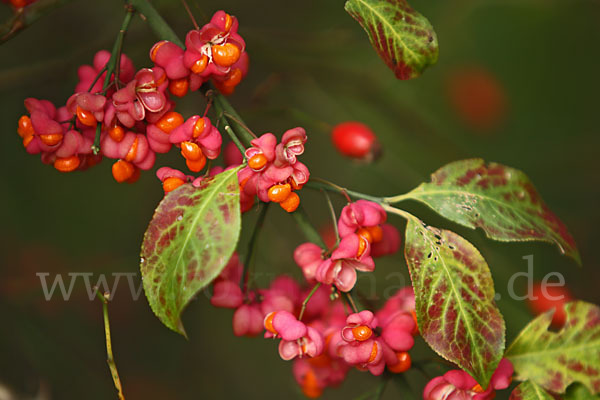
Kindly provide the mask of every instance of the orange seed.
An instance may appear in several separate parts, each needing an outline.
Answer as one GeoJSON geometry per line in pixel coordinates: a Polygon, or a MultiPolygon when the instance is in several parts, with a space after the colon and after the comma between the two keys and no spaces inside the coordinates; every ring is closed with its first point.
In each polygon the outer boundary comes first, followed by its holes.
{"type": "Polygon", "coordinates": [[[411,366],[411,358],[408,352],[397,352],[396,355],[398,361],[397,364],[396,364],[392,366],[388,366],[388,370],[391,372],[396,373],[401,373],[407,371],[411,366]]]}
{"type": "Polygon", "coordinates": [[[76,111],[76,113],[77,117],[82,124],[88,126],[92,127],[96,126],[97,122],[95,116],[89,111],[83,109],[79,106],[77,106],[76,111]]]}
{"type": "Polygon", "coordinates": [[[187,78],[180,78],[182,79],[171,80],[169,83],[169,89],[172,94],[178,97],[183,97],[187,94],[189,87],[189,82],[187,78]]]}
{"type": "Polygon", "coordinates": [[[17,131],[19,135],[23,138],[27,136],[32,135],[35,133],[32,125],[30,117],[26,115],[22,115],[24,116],[21,116],[18,122],[18,127],[17,131]]]}
{"type": "Polygon", "coordinates": [[[282,208],[286,211],[290,213],[295,211],[298,207],[300,203],[300,199],[297,193],[293,192],[291,192],[289,196],[283,201],[279,203],[282,208]]]}
{"type": "Polygon", "coordinates": [[[63,138],[63,134],[47,134],[43,135],[40,135],[39,137],[41,141],[45,144],[49,146],[53,146],[61,142],[63,138]]]}
{"type": "Polygon", "coordinates": [[[184,120],[182,115],[174,111],[170,111],[164,115],[156,122],[156,126],[162,131],[166,133],[171,133],[174,129],[183,124],[184,120]]]}
{"type": "Polygon", "coordinates": [[[248,164],[251,169],[255,171],[261,171],[266,165],[268,161],[266,156],[261,153],[253,155],[248,161],[248,164]]]}
{"type": "Polygon", "coordinates": [[[124,160],[117,160],[112,166],[112,173],[114,178],[118,183],[122,183],[128,180],[134,175],[135,169],[134,165],[124,160]]]}
{"type": "Polygon", "coordinates": [[[369,339],[372,335],[372,330],[367,326],[363,325],[360,325],[353,328],[352,329],[352,333],[354,337],[357,341],[364,341],[369,339]]]}
{"type": "Polygon", "coordinates": [[[77,155],[73,155],[73,156],[61,158],[57,158],[54,163],[54,167],[61,172],[71,172],[75,170],[79,167],[81,161],[77,155]]]}
{"type": "Polygon", "coordinates": [[[287,199],[291,192],[291,186],[288,184],[281,185],[273,185],[268,191],[268,198],[273,202],[279,203],[287,199]]]}
{"type": "Polygon", "coordinates": [[[229,43],[225,43],[224,45],[216,45],[212,46],[212,51],[213,61],[218,65],[222,67],[227,68],[231,66],[239,60],[241,52],[239,48],[233,44],[229,43]]]}
{"type": "Polygon", "coordinates": [[[167,193],[174,190],[185,183],[182,179],[175,177],[169,177],[163,181],[163,189],[165,193],[167,193]]]}
{"type": "Polygon", "coordinates": [[[186,159],[186,164],[189,169],[194,172],[198,172],[202,170],[206,164],[206,157],[201,153],[200,152],[201,156],[198,160],[193,161],[188,159],[186,159]]]}

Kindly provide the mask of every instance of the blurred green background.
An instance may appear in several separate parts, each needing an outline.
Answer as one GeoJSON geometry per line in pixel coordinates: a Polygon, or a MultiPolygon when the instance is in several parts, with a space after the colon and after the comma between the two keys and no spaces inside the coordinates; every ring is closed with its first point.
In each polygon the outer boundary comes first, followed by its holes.
{"type": "MultiPolygon", "coordinates": [[[[399,82],[376,55],[359,25],[343,9],[343,1],[187,1],[202,26],[218,8],[237,16],[251,61],[250,73],[230,100],[255,132],[281,132],[301,124],[310,136],[303,159],[314,175],[369,194],[392,195],[411,190],[437,168],[453,160],[477,156],[525,170],[551,208],[569,227],[581,250],[584,267],[579,268],[550,245],[534,243],[506,244],[487,241],[482,234],[444,221],[422,206],[407,202],[406,207],[434,226],[454,229],[477,246],[488,261],[493,274],[510,341],[531,317],[525,303],[508,299],[507,284],[511,275],[528,267],[523,257],[533,254],[535,280],[552,271],[562,273],[575,297],[600,304],[597,237],[600,172],[598,165],[600,69],[600,3],[589,0],[496,0],[412,1],[413,6],[427,16],[437,30],[440,46],[439,62],[416,81],[399,82]],[[384,148],[383,157],[371,165],[353,163],[334,152],[328,135],[332,124],[354,119],[372,126],[384,148]]],[[[77,81],[77,66],[90,63],[97,49],[110,49],[123,17],[122,1],[71,1],[0,47],[0,168],[2,179],[0,206],[0,384],[20,393],[17,399],[29,399],[42,387],[55,399],[116,399],[106,362],[101,306],[97,300],[90,301],[82,281],[76,282],[70,302],[57,296],[45,302],[37,273],[93,272],[95,280],[100,273],[137,273],[141,237],[163,192],[152,171],[144,174],[135,185],[118,185],[111,176],[109,161],[83,173],[61,174],[25,152],[15,130],[26,97],[44,98],[63,105],[77,81]]],[[[183,315],[189,341],[166,329],[153,315],[143,295],[134,302],[123,280],[110,305],[114,352],[127,399],[173,399],[302,398],[291,374],[291,364],[282,361],[272,340],[235,338],[231,329],[232,311],[212,308],[202,293],[183,315]]],[[[278,272],[299,276],[291,251],[304,240],[288,215],[277,207],[270,209],[256,261],[259,285],[266,286],[278,272]]],[[[369,296],[381,298],[409,280],[401,253],[378,261],[374,287],[364,276],[360,281],[369,296]]],[[[148,50],[156,40],[141,19],[135,18],[123,48],[138,68],[149,65],[148,50]]],[[[323,399],[354,398],[376,386],[379,381],[368,374],[352,371],[340,389],[325,391],[323,399]]],[[[180,2],[162,0],[154,3],[182,37],[193,26],[180,2]]],[[[322,195],[303,190],[302,200],[316,226],[326,226],[329,222],[322,195]]],[[[179,109],[185,116],[204,111],[205,102],[200,95],[188,96],[179,109]]],[[[412,370],[406,375],[418,399],[425,381],[422,373],[412,370]]],[[[414,360],[427,360],[434,356],[420,340],[412,353],[414,360]]],[[[175,152],[158,158],[158,165],[184,166],[175,152]]],[[[241,253],[256,215],[252,211],[245,216],[241,253]]],[[[390,383],[383,399],[403,398],[398,386],[390,383]]],[[[427,366],[425,371],[433,376],[443,373],[443,367],[427,366]]],[[[2,3],[0,16],[6,20],[12,11],[2,3]]],[[[525,278],[517,280],[517,290],[524,291],[525,278]]],[[[401,230],[404,221],[391,218],[401,230]]],[[[344,203],[336,198],[338,212],[344,203]]]]}

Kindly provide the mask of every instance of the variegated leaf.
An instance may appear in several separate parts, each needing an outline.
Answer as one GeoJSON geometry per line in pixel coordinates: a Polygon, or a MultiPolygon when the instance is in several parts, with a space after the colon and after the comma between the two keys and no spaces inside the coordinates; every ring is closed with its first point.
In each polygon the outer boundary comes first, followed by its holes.
{"type": "Polygon", "coordinates": [[[476,248],[462,237],[450,231],[425,226],[416,219],[409,219],[406,228],[405,254],[416,298],[416,311],[420,332],[429,345],[443,357],[455,363],[468,372],[485,388],[502,357],[505,343],[505,323],[494,302],[494,286],[487,263],[476,248]]]}
{"type": "Polygon", "coordinates": [[[556,244],[562,252],[580,263],[580,256],[573,238],[561,220],[549,209],[525,174],[518,170],[495,163],[486,164],[482,159],[469,159],[450,163],[432,174],[431,183],[424,183],[402,197],[416,200],[424,203],[446,218],[469,228],[482,228],[489,238],[504,241],[518,241],[539,240],[556,244]]]}
{"type": "Polygon", "coordinates": [[[368,35],[372,45],[383,60],[394,73],[398,79],[409,79],[417,77],[429,66],[435,64],[438,58],[438,43],[435,31],[428,20],[410,6],[406,0],[348,0],[345,5],[346,11],[359,22],[368,35]]]}
{"type": "Polygon", "coordinates": [[[514,364],[516,379],[523,380],[528,379],[553,392],[562,393],[566,390],[567,386],[574,382],[579,382],[586,386],[593,394],[600,393],[600,307],[580,301],[568,303],[565,307],[566,313],[566,323],[559,332],[549,332],[548,328],[552,320],[553,311],[542,314],[528,324],[509,347],[505,356],[514,364]]]}
{"type": "Polygon", "coordinates": [[[200,187],[195,187],[191,184],[186,184],[167,194],[157,208],[144,236],[141,253],[141,270],[145,294],[154,313],[169,328],[184,335],[185,333],[180,317],[183,310],[194,296],[217,276],[225,266],[235,249],[239,236],[241,225],[237,172],[239,168],[226,171],[203,181],[200,187]]]}

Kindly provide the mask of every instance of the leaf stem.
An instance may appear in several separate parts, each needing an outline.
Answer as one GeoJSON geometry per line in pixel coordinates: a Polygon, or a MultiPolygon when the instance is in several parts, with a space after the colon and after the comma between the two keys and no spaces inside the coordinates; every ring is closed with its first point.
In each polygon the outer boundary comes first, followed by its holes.
{"type": "Polygon", "coordinates": [[[299,315],[298,320],[301,321],[308,303],[311,298],[320,286],[321,284],[320,282],[316,284],[315,285],[307,296],[302,303],[301,309],[299,315]]]}
{"type": "Polygon", "coordinates": [[[384,203],[380,205],[383,207],[386,212],[398,215],[406,219],[407,220],[412,220],[420,223],[420,219],[411,214],[405,211],[389,205],[389,204],[384,203]]]}
{"type": "Polygon", "coordinates": [[[265,217],[270,203],[261,203],[261,209],[252,233],[250,240],[248,244],[248,248],[243,267],[242,275],[240,282],[240,287],[246,296],[248,289],[248,285],[251,263],[252,262],[257,239],[262,227],[264,224],[265,217]]]}
{"type": "Polygon", "coordinates": [[[366,194],[346,189],[338,185],[323,179],[315,177],[311,177],[309,181],[304,186],[314,189],[323,189],[329,191],[335,192],[343,195],[347,198],[349,202],[352,200],[348,197],[351,197],[373,201],[379,203],[384,203],[384,198],[380,197],[373,196],[366,194]]]}
{"type": "Polygon", "coordinates": [[[112,350],[112,346],[110,326],[108,312],[108,299],[110,298],[110,294],[106,291],[103,295],[96,287],[96,293],[98,298],[102,301],[103,307],[103,314],[105,330],[105,337],[107,353],[107,361],[112,377],[116,389],[117,389],[119,400],[125,400],[123,393],[122,386],[114,358],[112,350]]]}
{"type": "Polygon", "coordinates": [[[393,204],[398,203],[405,200],[411,199],[414,198],[412,197],[411,192],[400,195],[388,197],[385,197],[382,199],[384,203],[393,204]]]}
{"type": "MultiPolygon", "coordinates": [[[[117,86],[120,67],[120,59],[124,38],[135,12],[134,8],[126,4],[126,13],[120,29],[112,49],[110,58],[105,67],[106,69],[106,76],[103,85],[103,92],[105,92],[111,83],[111,78],[114,73],[115,83],[117,86]]],[[[94,142],[92,149],[93,154],[98,154],[100,151],[101,123],[97,123],[94,142]]]]}

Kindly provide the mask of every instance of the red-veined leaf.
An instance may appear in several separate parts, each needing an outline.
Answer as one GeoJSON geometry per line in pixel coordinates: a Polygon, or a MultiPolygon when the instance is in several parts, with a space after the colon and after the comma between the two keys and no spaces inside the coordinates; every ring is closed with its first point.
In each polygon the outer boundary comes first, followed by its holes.
{"type": "Polygon", "coordinates": [[[167,194],[158,206],[145,234],[141,252],[141,270],[145,294],[154,313],[169,328],[185,336],[185,332],[180,318],[183,310],[194,296],[217,276],[225,266],[236,247],[241,227],[241,222],[237,173],[239,168],[225,171],[203,181],[200,187],[195,187],[191,184],[186,184],[167,194]]]}

